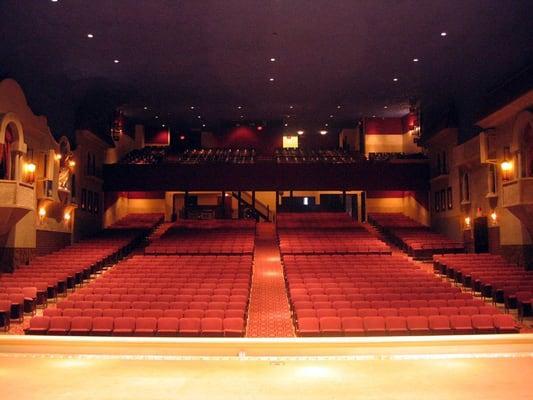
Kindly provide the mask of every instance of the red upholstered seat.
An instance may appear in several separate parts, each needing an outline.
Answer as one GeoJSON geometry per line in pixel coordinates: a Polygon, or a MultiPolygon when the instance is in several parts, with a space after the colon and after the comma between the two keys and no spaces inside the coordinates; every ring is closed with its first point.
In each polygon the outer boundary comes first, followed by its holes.
{"type": "Polygon", "coordinates": [[[450,324],[448,316],[444,315],[432,315],[428,317],[429,328],[431,329],[431,334],[441,335],[442,334],[452,334],[452,330],[450,324]]]}
{"type": "Polygon", "coordinates": [[[118,336],[129,336],[134,334],[135,328],[135,324],[136,318],[132,317],[119,317],[114,319],[113,335],[118,336]]]}
{"type": "Polygon", "coordinates": [[[224,336],[231,337],[240,337],[244,335],[244,318],[229,317],[224,319],[223,322],[224,336]]]}
{"type": "Polygon", "coordinates": [[[454,334],[473,334],[474,330],[472,326],[471,317],[467,315],[453,315],[449,317],[450,321],[450,325],[454,334]]]}
{"type": "Polygon", "coordinates": [[[385,324],[388,335],[408,335],[409,333],[407,326],[406,318],[402,316],[386,316],[385,319],[385,324]]]}
{"type": "Polygon", "coordinates": [[[113,331],[114,319],[113,317],[103,316],[101,317],[94,317],[92,320],[92,329],[91,333],[94,335],[111,335],[112,331],[113,331]]]}
{"type": "Polygon", "coordinates": [[[134,334],[137,336],[152,336],[155,334],[157,327],[157,318],[153,317],[140,317],[135,319],[135,329],[134,334]]]}
{"type": "Polygon", "coordinates": [[[195,317],[185,317],[180,319],[179,328],[179,334],[182,336],[199,336],[201,327],[201,318],[195,317]]]}
{"type": "Polygon", "coordinates": [[[379,336],[386,335],[386,330],[385,321],[384,317],[378,316],[368,316],[363,318],[363,324],[366,336],[379,336]]]}
{"type": "Polygon", "coordinates": [[[88,335],[91,333],[92,325],[92,318],[87,316],[74,316],[71,320],[71,324],[69,334],[72,335],[88,335]]]}
{"type": "Polygon", "coordinates": [[[50,325],[47,332],[48,335],[65,335],[69,333],[71,322],[71,318],[63,316],[56,316],[50,318],[50,325]]]}
{"type": "Polygon", "coordinates": [[[363,336],[364,334],[363,318],[356,316],[351,317],[342,317],[341,322],[342,328],[345,336],[363,336]]]}
{"type": "Polygon", "coordinates": [[[157,320],[157,324],[156,335],[159,336],[177,336],[179,329],[179,318],[173,317],[162,317],[157,320]]]}
{"type": "Polygon", "coordinates": [[[324,317],[320,317],[319,320],[320,334],[326,336],[342,336],[341,318],[335,316],[328,316],[324,317]]]}
{"type": "Polygon", "coordinates": [[[516,322],[512,316],[508,314],[496,314],[492,316],[494,325],[498,333],[519,333],[519,328],[516,323],[516,322]]]}
{"type": "Polygon", "coordinates": [[[298,319],[298,332],[299,336],[318,336],[320,332],[319,326],[319,322],[318,318],[307,317],[309,318],[304,318],[298,319]]]}
{"type": "Polygon", "coordinates": [[[430,333],[427,317],[423,316],[408,316],[407,319],[407,326],[409,331],[411,335],[426,335],[430,333]]]}
{"type": "Polygon", "coordinates": [[[201,336],[209,336],[214,337],[219,336],[223,336],[224,332],[223,325],[223,319],[215,317],[206,317],[201,319],[201,336]]]}
{"type": "Polygon", "coordinates": [[[36,316],[31,319],[29,327],[25,330],[25,334],[36,335],[42,335],[46,334],[49,328],[50,324],[50,317],[44,316],[36,316]]]}
{"type": "Polygon", "coordinates": [[[477,315],[472,315],[471,317],[472,325],[476,333],[482,333],[480,334],[490,333],[494,333],[496,332],[492,316],[487,314],[481,314],[477,315]]]}

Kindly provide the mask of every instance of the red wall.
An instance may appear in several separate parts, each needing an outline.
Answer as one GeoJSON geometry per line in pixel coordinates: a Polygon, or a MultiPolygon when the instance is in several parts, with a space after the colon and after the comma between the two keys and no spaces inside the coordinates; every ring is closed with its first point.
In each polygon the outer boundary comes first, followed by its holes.
{"type": "Polygon", "coordinates": [[[145,131],[145,145],[170,145],[170,132],[166,129],[153,129],[147,128],[145,131]]]}
{"type": "Polygon", "coordinates": [[[405,132],[404,128],[404,124],[401,118],[365,118],[364,125],[365,130],[365,134],[396,134],[400,135],[405,132]]]}

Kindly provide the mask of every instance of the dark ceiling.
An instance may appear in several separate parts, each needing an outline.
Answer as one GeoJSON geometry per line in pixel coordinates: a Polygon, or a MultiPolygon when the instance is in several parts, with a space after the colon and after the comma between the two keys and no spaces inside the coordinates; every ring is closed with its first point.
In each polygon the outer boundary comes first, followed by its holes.
{"type": "Polygon", "coordinates": [[[173,0],[31,0],[2,0],[0,4],[0,33],[2,50],[1,77],[12,77],[20,81],[34,110],[49,116],[51,127],[57,136],[80,122],[79,111],[97,103],[90,115],[96,119],[100,110],[123,106],[127,115],[155,123],[187,123],[192,126],[213,125],[222,119],[288,119],[289,129],[302,125],[355,120],[363,116],[401,116],[407,112],[409,98],[420,99],[423,107],[434,109],[454,101],[467,109],[495,87],[530,65],[533,59],[533,9],[531,1],[455,0],[398,1],[374,0],[173,0]]]}

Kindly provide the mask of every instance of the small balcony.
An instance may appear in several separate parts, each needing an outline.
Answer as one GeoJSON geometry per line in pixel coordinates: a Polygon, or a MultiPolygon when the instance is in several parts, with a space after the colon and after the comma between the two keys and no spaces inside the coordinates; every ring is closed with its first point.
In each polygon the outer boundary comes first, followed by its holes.
{"type": "Polygon", "coordinates": [[[503,192],[502,204],[504,207],[511,208],[519,206],[533,206],[533,177],[528,177],[524,178],[520,178],[509,182],[504,182],[502,186],[503,192]]]}
{"type": "Polygon", "coordinates": [[[17,181],[7,180],[0,180],[0,234],[5,234],[11,227],[28,213],[35,209],[35,197],[34,188],[32,184],[17,181]]]}

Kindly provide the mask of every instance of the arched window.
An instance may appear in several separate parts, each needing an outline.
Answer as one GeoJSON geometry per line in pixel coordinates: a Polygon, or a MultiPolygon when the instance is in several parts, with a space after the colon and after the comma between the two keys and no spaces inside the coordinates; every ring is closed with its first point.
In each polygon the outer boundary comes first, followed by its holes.
{"type": "Polygon", "coordinates": [[[464,203],[469,203],[470,201],[470,193],[469,180],[469,176],[468,172],[464,171],[462,171],[461,176],[461,187],[460,185],[461,190],[460,195],[461,193],[461,202],[464,203]]]}
{"type": "Polygon", "coordinates": [[[4,143],[0,143],[0,179],[10,180],[14,174],[12,162],[11,151],[11,146],[13,142],[14,138],[12,130],[9,124],[6,129],[5,134],[4,143]]]}
{"type": "Polygon", "coordinates": [[[532,124],[527,124],[522,134],[521,139],[520,147],[521,159],[521,177],[533,177],[533,129],[532,124]]]}

